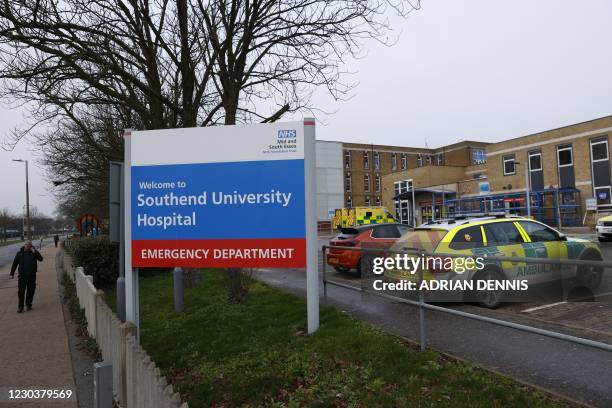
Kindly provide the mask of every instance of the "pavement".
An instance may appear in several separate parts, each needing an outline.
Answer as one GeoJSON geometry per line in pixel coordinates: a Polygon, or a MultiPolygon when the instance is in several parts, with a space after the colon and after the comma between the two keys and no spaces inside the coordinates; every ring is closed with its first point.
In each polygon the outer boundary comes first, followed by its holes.
{"type": "Polygon", "coordinates": [[[2,367],[0,371],[0,406],[21,407],[77,407],[76,388],[71,364],[71,360],[61,301],[59,294],[59,286],[55,266],[55,257],[57,250],[54,246],[48,245],[42,248],[41,253],[44,259],[38,266],[37,284],[32,311],[25,311],[21,314],[17,314],[17,277],[9,279],[10,264],[20,244],[1,248],[0,257],[0,359],[2,367]],[[37,399],[16,400],[9,398],[9,390],[71,390],[72,396],[69,400],[37,399]]]}

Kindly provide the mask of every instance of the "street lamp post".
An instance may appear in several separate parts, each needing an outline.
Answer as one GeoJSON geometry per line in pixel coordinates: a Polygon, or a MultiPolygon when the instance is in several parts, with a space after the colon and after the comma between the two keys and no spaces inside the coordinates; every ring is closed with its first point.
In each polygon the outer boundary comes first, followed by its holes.
{"type": "Polygon", "coordinates": [[[13,161],[18,162],[23,162],[25,163],[26,175],[26,227],[27,233],[26,231],[27,240],[31,240],[32,239],[31,232],[30,213],[29,196],[29,187],[28,164],[28,160],[18,159],[13,159],[13,161]]]}

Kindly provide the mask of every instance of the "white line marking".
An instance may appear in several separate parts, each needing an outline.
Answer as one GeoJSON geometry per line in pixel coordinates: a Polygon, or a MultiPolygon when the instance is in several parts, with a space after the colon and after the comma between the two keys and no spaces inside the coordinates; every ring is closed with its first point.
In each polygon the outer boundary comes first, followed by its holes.
{"type": "Polygon", "coordinates": [[[527,313],[539,310],[556,306],[568,303],[567,301],[561,301],[563,302],[558,302],[550,304],[548,304],[540,306],[527,309],[520,311],[523,313],[527,313]]]}

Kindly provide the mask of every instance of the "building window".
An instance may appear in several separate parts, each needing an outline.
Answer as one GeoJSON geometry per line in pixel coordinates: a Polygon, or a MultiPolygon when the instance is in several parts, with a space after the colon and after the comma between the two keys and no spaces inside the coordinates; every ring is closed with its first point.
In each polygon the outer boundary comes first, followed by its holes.
{"type": "Polygon", "coordinates": [[[515,155],[506,155],[508,156],[503,156],[503,172],[504,176],[516,174],[516,170],[515,155]]]}
{"type": "Polygon", "coordinates": [[[379,152],[374,152],[374,168],[377,170],[381,169],[380,168],[380,157],[379,152]]]}
{"type": "Polygon", "coordinates": [[[529,153],[529,167],[530,171],[541,171],[542,169],[542,156],[540,152],[536,152],[538,153],[529,153]]]}
{"type": "Polygon", "coordinates": [[[472,149],[472,163],[476,165],[481,164],[485,164],[486,162],[486,150],[482,149],[472,149]]]}
{"type": "Polygon", "coordinates": [[[379,174],[376,174],[375,179],[375,190],[376,192],[380,192],[381,190],[381,178],[379,174]]]}
{"type": "Polygon", "coordinates": [[[562,146],[558,146],[557,149],[558,163],[558,167],[573,166],[573,153],[571,145],[564,145],[562,146]]]}
{"type": "Polygon", "coordinates": [[[401,182],[395,182],[394,185],[394,190],[395,196],[399,195],[400,194],[400,190],[401,182]]]}
{"type": "Polygon", "coordinates": [[[392,170],[396,170],[397,168],[397,155],[396,153],[392,153],[391,156],[391,166],[392,170]]]}
{"type": "Polygon", "coordinates": [[[353,204],[352,206],[352,196],[348,195],[350,196],[347,196],[346,200],[346,204],[347,208],[352,208],[353,204]]]}
{"type": "Polygon", "coordinates": [[[423,158],[421,154],[418,154],[417,159],[417,167],[422,167],[423,165],[423,158]]]}
{"type": "Polygon", "coordinates": [[[404,152],[401,156],[401,169],[403,170],[407,169],[407,156],[404,152]]]}
{"type": "Polygon", "coordinates": [[[608,150],[608,141],[604,139],[605,140],[591,141],[591,146],[592,162],[605,161],[609,159],[608,150]]]}
{"type": "Polygon", "coordinates": [[[346,192],[351,192],[352,190],[352,185],[351,174],[349,173],[348,172],[345,176],[345,186],[346,192]]]}
{"type": "Polygon", "coordinates": [[[369,152],[365,151],[363,153],[363,168],[365,169],[369,169],[369,152]]]}
{"type": "Polygon", "coordinates": [[[436,164],[439,166],[443,166],[444,164],[444,157],[443,153],[438,153],[436,156],[436,164]]]}
{"type": "Polygon", "coordinates": [[[346,169],[350,169],[352,166],[351,151],[347,150],[345,150],[344,155],[344,161],[345,167],[346,169]]]}
{"type": "Polygon", "coordinates": [[[377,206],[381,206],[381,200],[380,196],[376,196],[375,205],[377,206]]]}
{"type": "Polygon", "coordinates": [[[612,187],[608,186],[605,186],[601,187],[596,187],[594,188],[595,196],[598,205],[609,205],[611,202],[612,191],[612,187]]]}
{"type": "Polygon", "coordinates": [[[370,196],[366,196],[365,201],[365,206],[369,207],[370,205],[371,207],[371,201],[370,196]]]}
{"type": "Polygon", "coordinates": [[[426,163],[429,167],[432,163],[432,157],[431,155],[427,155],[426,159],[426,163]]]}
{"type": "Polygon", "coordinates": [[[364,177],[364,190],[365,192],[369,192],[370,190],[370,176],[367,174],[365,174],[364,177]]]}

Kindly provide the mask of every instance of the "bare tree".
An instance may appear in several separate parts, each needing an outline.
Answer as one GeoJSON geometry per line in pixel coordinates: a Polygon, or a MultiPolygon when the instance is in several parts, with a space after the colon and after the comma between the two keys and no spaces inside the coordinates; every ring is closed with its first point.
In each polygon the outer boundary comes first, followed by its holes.
{"type": "Polygon", "coordinates": [[[32,229],[37,236],[41,237],[48,234],[52,230],[53,219],[41,212],[35,207],[31,207],[31,217],[30,221],[32,229]]]}
{"type": "Polygon", "coordinates": [[[72,184],[77,195],[86,189],[99,190],[98,184],[90,186],[91,164],[99,165],[98,158],[109,160],[117,157],[114,150],[95,151],[94,133],[100,132],[100,112],[106,112],[104,132],[130,127],[140,130],[260,121],[275,121],[287,112],[311,108],[310,97],[314,89],[322,86],[335,98],[342,98],[352,87],[342,76],[347,58],[360,56],[366,38],[390,44],[386,12],[390,9],[403,16],[420,5],[406,0],[358,0],[340,1],[318,0],[173,0],[5,0],[0,5],[0,91],[5,101],[26,105],[30,113],[30,121],[15,131],[11,140],[14,144],[25,135],[31,134],[45,149],[48,164],[58,176],[66,173],[69,161],[85,166],[75,174],[67,173],[72,183],[59,190],[63,197],[72,184]],[[46,124],[52,131],[35,132],[39,124],[46,124]],[[81,160],[73,160],[79,150],[83,152],[81,160]],[[81,137],[85,148],[76,145],[81,137]]]}
{"type": "MultiPolygon", "coordinates": [[[[29,103],[33,121],[30,125],[54,120],[60,114],[78,121],[78,112],[92,105],[105,105],[133,112],[138,118],[140,129],[213,125],[220,120],[227,124],[258,119],[272,122],[286,112],[309,107],[309,97],[313,89],[322,85],[337,99],[352,88],[342,81],[342,64],[347,57],[358,56],[364,39],[371,38],[388,43],[389,26],[384,13],[390,8],[403,16],[419,5],[406,0],[354,0],[340,1],[318,0],[175,0],[129,0],[4,0],[0,6],[0,74],[3,94],[16,103],[29,103]],[[271,114],[262,114],[262,108],[276,107],[271,114]]],[[[32,127],[24,127],[16,136],[26,134],[32,127]]]]}
{"type": "Polygon", "coordinates": [[[179,22],[179,18],[190,19],[189,15],[176,12],[183,0],[176,3],[168,0],[153,1],[63,0],[4,1],[0,7],[1,76],[5,79],[3,91],[16,101],[34,101],[32,108],[34,121],[52,121],[58,113],[72,117],[80,110],[92,105],[108,105],[134,111],[144,129],[196,126],[199,109],[207,105],[207,86],[211,71],[210,62],[202,57],[206,43],[200,40],[204,35],[194,19],[179,22]],[[177,33],[179,24],[189,24],[192,29],[186,42],[177,33]],[[191,92],[187,94],[183,92],[187,87],[191,92]]]}
{"type": "Polygon", "coordinates": [[[343,98],[352,88],[353,84],[342,81],[342,67],[348,58],[360,56],[364,39],[374,39],[388,44],[390,27],[384,17],[385,12],[389,7],[403,16],[418,6],[418,2],[412,3],[408,1],[332,1],[296,0],[274,1],[238,1],[232,0],[206,1],[198,0],[198,4],[205,26],[209,43],[206,50],[208,59],[215,61],[213,83],[225,113],[224,124],[231,124],[258,119],[265,122],[278,120],[285,112],[312,108],[310,101],[311,92],[318,87],[324,87],[335,99],[343,98]],[[260,107],[273,104],[277,107],[270,116],[262,112],[260,107]]]}
{"type": "Polygon", "coordinates": [[[0,230],[2,233],[2,241],[5,242],[7,241],[7,231],[13,218],[13,217],[8,208],[3,208],[1,209],[0,210],[0,230]]]}
{"type": "Polygon", "coordinates": [[[85,116],[80,115],[76,121],[67,118],[57,122],[57,125],[38,137],[39,147],[42,154],[42,163],[47,171],[47,175],[56,187],[55,192],[57,197],[61,197],[60,204],[60,212],[74,220],[84,213],[92,213],[103,219],[108,215],[108,203],[109,161],[123,161],[123,141],[119,129],[133,126],[133,118],[110,107],[96,106],[90,108],[85,116]]]}
{"type": "Polygon", "coordinates": [[[25,135],[33,134],[45,148],[45,160],[56,175],[66,174],[69,179],[56,183],[78,200],[61,203],[66,213],[76,211],[80,205],[94,206],[83,197],[94,197],[96,189],[104,195],[106,163],[115,152],[112,148],[96,152],[101,137],[97,125],[88,120],[96,106],[121,118],[108,126],[116,131],[131,122],[139,130],[213,125],[255,121],[274,122],[290,111],[312,110],[311,96],[315,89],[322,88],[338,99],[345,97],[355,85],[344,76],[347,59],[361,56],[366,39],[391,44],[387,11],[404,16],[420,5],[417,0],[267,0],[5,0],[0,5],[0,92],[7,100],[28,105],[32,117],[28,125],[16,130],[11,141],[15,143],[25,135]],[[77,170],[69,163],[81,145],[79,138],[84,138],[85,149],[81,160],[76,160],[77,170]],[[32,131],[41,123],[50,124],[56,132],[37,134],[32,131]],[[98,166],[100,171],[94,173],[90,166],[98,166]]]}

